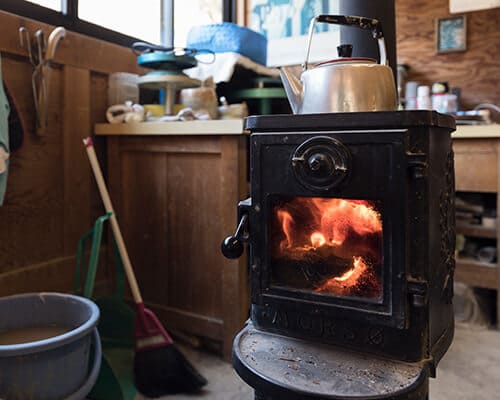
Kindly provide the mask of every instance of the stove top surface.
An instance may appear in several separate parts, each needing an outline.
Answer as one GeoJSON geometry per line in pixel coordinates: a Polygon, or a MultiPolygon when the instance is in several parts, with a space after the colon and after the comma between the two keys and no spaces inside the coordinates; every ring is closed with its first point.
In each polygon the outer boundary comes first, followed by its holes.
{"type": "Polygon", "coordinates": [[[287,114],[254,116],[250,116],[245,119],[244,129],[252,131],[282,131],[295,129],[296,130],[309,130],[313,129],[324,130],[335,128],[351,129],[404,128],[419,126],[447,128],[450,132],[456,129],[454,117],[433,111],[421,110],[412,110],[410,111],[391,111],[369,112],[335,113],[301,114],[287,114]]]}

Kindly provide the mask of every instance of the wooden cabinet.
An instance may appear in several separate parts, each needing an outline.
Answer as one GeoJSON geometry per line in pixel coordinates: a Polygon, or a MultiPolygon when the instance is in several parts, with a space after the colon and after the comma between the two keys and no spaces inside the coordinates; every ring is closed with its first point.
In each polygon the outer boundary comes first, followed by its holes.
{"type": "Polygon", "coordinates": [[[129,253],[146,304],[154,310],[167,327],[220,343],[225,357],[230,357],[233,339],[248,317],[247,267],[245,259],[229,260],[222,256],[220,246],[222,239],[235,231],[237,224],[237,203],[248,195],[246,136],[241,134],[241,122],[219,123],[212,129],[187,122],[162,124],[151,127],[97,125],[97,134],[107,134],[107,175],[110,192],[129,253]],[[184,134],[176,134],[175,126],[184,134]],[[160,125],[167,125],[164,132],[160,125]],[[196,134],[201,128],[205,133],[196,134]]]}
{"type": "MultiPolygon", "coordinates": [[[[500,189],[500,135],[496,135],[485,127],[478,129],[460,127],[454,137],[453,144],[455,159],[456,192],[468,192],[482,194],[486,196],[496,196],[496,210],[498,216],[500,208],[500,197],[498,193],[500,189]]],[[[500,270],[498,262],[494,263],[481,262],[473,258],[464,258],[459,256],[456,260],[455,280],[463,282],[471,286],[497,290],[497,321],[500,321],[500,270]]],[[[481,225],[471,225],[457,221],[457,233],[469,238],[478,240],[487,239],[493,241],[497,247],[500,242],[500,227],[485,227],[481,225]]],[[[499,127],[491,127],[492,132],[499,127]]]]}

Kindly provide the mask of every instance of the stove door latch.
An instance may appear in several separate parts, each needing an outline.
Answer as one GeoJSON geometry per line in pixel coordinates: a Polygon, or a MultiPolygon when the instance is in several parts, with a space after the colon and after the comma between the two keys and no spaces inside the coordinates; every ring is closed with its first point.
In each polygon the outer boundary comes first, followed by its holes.
{"type": "Polygon", "coordinates": [[[408,292],[410,297],[411,303],[414,307],[423,307],[427,305],[428,301],[428,293],[429,289],[427,281],[413,280],[413,279],[408,281],[408,292]]]}
{"type": "Polygon", "coordinates": [[[251,198],[245,200],[240,202],[238,206],[239,222],[236,230],[234,235],[226,237],[221,244],[221,250],[224,256],[229,259],[235,259],[240,257],[243,253],[244,248],[243,243],[248,241],[249,237],[248,228],[248,220],[249,210],[251,203],[251,198]]]}

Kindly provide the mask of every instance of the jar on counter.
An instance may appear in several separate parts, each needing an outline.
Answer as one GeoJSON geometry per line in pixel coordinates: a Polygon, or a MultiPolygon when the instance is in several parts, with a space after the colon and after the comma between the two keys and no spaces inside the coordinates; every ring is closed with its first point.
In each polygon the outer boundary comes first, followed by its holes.
{"type": "Polygon", "coordinates": [[[417,92],[418,82],[412,81],[406,83],[405,88],[405,109],[408,110],[413,110],[417,109],[417,102],[416,104],[417,96],[417,92]]]}
{"type": "Polygon", "coordinates": [[[432,105],[432,109],[441,113],[444,113],[444,101],[446,97],[447,91],[447,85],[441,82],[437,82],[432,85],[432,90],[431,88],[432,93],[431,100],[432,105]]]}
{"type": "Polygon", "coordinates": [[[430,95],[430,90],[429,86],[422,85],[417,87],[417,109],[422,110],[431,110],[432,108],[431,100],[430,95]]]}

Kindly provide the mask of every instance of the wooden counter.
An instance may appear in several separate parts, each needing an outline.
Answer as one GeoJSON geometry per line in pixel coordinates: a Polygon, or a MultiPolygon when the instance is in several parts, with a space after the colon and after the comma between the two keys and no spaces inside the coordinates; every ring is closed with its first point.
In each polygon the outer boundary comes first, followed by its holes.
{"type": "Polygon", "coordinates": [[[243,128],[243,120],[237,119],[227,119],[229,120],[187,121],[155,122],[108,124],[95,124],[95,133],[98,135],[108,135],[113,136],[120,135],[125,136],[166,135],[241,135],[243,128]]]}
{"type": "Polygon", "coordinates": [[[237,203],[248,196],[246,136],[241,134],[242,120],[150,123],[136,124],[97,124],[94,131],[99,135],[107,135],[108,170],[108,186],[145,302],[157,313],[168,329],[175,329],[220,344],[225,358],[230,358],[233,339],[248,317],[248,302],[246,259],[228,260],[220,253],[220,244],[224,237],[234,233],[237,225],[237,203]]]}
{"type": "MultiPolygon", "coordinates": [[[[500,125],[484,125],[480,126],[459,126],[457,130],[453,135],[453,144],[455,160],[455,171],[456,191],[461,192],[470,192],[482,194],[496,194],[496,202],[497,216],[500,209],[500,125]]],[[[471,286],[497,290],[497,321],[500,321],[500,272],[499,263],[487,263],[472,259],[466,259],[457,257],[455,279],[471,286]]],[[[500,229],[497,223],[497,228],[488,228],[476,225],[466,225],[457,222],[457,232],[472,240],[485,239],[496,240],[497,246],[500,241],[500,229]]]]}
{"type": "Polygon", "coordinates": [[[486,138],[500,138],[500,124],[491,124],[489,125],[457,125],[456,131],[452,135],[452,139],[463,139],[486,138]]]}

